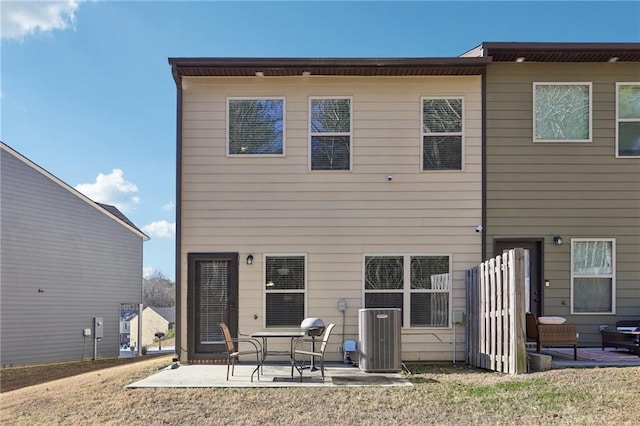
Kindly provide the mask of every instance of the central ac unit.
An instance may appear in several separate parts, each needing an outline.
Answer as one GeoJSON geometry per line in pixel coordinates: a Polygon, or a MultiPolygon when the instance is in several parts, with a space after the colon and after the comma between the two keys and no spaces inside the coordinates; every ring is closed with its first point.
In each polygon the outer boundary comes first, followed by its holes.
{"type": "Polygon", "coordinates": [[[401,347],[401,310],[396,308],[374,309],[359,309],[359,338],[360,342],[359,367],[366,372],[396,372],[402,370],[401,347]]]}

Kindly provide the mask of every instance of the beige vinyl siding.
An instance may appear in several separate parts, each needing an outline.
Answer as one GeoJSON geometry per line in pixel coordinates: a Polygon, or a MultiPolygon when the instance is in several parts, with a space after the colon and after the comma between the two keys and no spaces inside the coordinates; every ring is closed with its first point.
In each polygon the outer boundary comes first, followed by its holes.
{"type": "MultiPolygon", "coordinates": [[[[453,261],[453,311],[465,308],[464,270],[480,261],[480,235],[473,231],[481,219],[481,77],[468,77],[408,77],[190,78],[183,78],[181,269],[183,278],[187,276],[186,255],[190,252],[236,251],[240,253],[239,278],[239,331],[244,334],[262,329],[264,323],[262,253],[303,253],[307,255],[308,274],[306,316],[317,316],[337,324],[328,350],[333,360],[342,359],[337,350],[343,339],[358,339],[358,310],[363,304],[363,254],[450,254],[453,261]],[[286,156],[278,158],[226,157],[226,98],[237,96],[285,96],[286,156]],[[310,96],[343,96],[352,98],[353,112],[352,144],[353,166],[351,171],[309,172],[308,100],[310,96]],[[463,97],[465,109],[465,171],[421,172],[421,99],[425,96],[463,97]],[[339,298],[347,301],[343,335],[343,317],[336,307],[339,298]],[[247,254],[254,254],[254,265],[245,265],[247,254]],[[387,182],[386,175],[393,175],[393,182],[387,182]]],[[[451,360],[453,329],[403,329],[403,355],[405,360],[451,360]]],[[[186,284],[182,300],[182,332],[186,334],[186,284]]],[[[457,357],[462,360],[464,344],[459,344],[457,357]]],[[[464,342],[463,329],[457,332],[458,343],[464,342]]]]}
{"type": "Polygon", "coordinates": [[[611,64],[559,64],[524,63],[520,64],[492,64],[487,73],[487,253],[493,253],[493,238],[544,237],[544,279],[550,280],[550,286],[544,288],[544,314],[568,317],[579,328],[581,345],[596,345],[600,343],[599,324],[614,326],[617,319],[630,319],[639,317],[640,295],[640,159],[615,158],[615,82],[636,82],[640,73],[640,64],[623,63],[611,64]],[[533,114],[532,109],[533,82],[592,82],[593,141],[582,143],[532,143],[533,114]],[[571,238],[615,238],[617,250],[616,280],[616,315],[570,315],[571,293],[571,238]],[[557,233],[565,239],[562,246],[553,245],[551,239],[557,233]]]}

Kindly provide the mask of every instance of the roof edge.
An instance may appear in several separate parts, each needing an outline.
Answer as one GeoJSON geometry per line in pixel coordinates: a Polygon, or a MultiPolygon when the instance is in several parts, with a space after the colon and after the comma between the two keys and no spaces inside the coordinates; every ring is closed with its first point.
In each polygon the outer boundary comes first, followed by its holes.
{"type": "Polygon", "coordinates": [[[2,149],[39,173],[48,178],[80,199],[98,210],[107,216],[119,223],[123,226],[141,237],[143,241],[147,241],[151,238],[135,226],[129,223],[111,212],[98,203],[92,200],[51,173],[46,170],[6,144],[2,141],[0,141],[0,145],[2,149]]]}

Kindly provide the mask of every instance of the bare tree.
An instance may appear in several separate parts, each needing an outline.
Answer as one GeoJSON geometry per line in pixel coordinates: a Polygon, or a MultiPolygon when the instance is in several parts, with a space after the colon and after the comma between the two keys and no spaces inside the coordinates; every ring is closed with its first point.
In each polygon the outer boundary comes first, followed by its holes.
{"type": "Polygon", "coordinates": [[[143,278],[143,303],[145,306],[166,307],[175,306],[175,283],[164,276],[161,272],[156,270],[150,276],[143,278]]]}

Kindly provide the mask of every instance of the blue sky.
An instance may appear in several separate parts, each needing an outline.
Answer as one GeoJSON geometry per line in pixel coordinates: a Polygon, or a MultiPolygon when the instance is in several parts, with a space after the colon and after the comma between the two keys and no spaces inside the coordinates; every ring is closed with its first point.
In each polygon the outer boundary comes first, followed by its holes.
{"type": "Polygon", "coordinates": [[[144,271],[158,270],[173,280],[175,240],[175,165],[176,91],[167,57],[455,57],[485,41],[556,42],[640,42],[640,1],[510,1],[315,2],[305,1],[273,2],[158,1],[1,1],[1,140],[93,200],[116,205],[152,239],[144,243],[144,271]]]}

